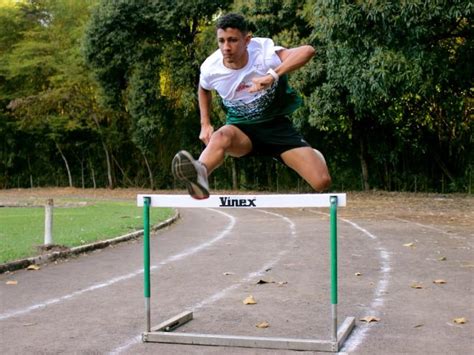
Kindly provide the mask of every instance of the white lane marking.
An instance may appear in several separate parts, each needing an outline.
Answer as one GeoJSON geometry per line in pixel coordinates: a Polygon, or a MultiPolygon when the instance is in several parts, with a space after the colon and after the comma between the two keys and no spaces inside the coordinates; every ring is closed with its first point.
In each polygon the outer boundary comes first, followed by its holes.
{"type": "MultiPolygon", "coordinates": [[[[3,320],[29,313],[38,309],[42,309],[53,304],[57,304],[89,292],[107,287],[122,281],[128,280],[144,273],[142,268],[131,273],[121,276],[113,278],[105,282],[95,284],[91,286],[57,298],[54,298],[38,303],[26,308],[11,311],[0,314],[0,320],[3,320]]],[[[234,228],[236,221],[235,217],[218,210],[208,209],[221,214],[230,219],[230,223],[214,238],[198,245],[194,247],[189,248],[178,254],[171,256],[155,265],[150,267],[150,271],[156,270],[169,263],[180,260],[184,258],[199,252],[226,237],[233,228],[234,228]]]]}
{"type": "MultiPolygon", "coordinates": [[[[457,236],[458,234],[454,232],[448,232],[442,229],[434,227],[433,226],[420,223],[404,219],[396,217],[393,217],[393,219],[416,225],[421,227],[439,232],[446,235],[453,236],[457,236]]],[[[461,238],[464,239],[466,238],[461,238]]]]}
{"type": "MultiPolygon", "coordinates": [[[[386,249],[381,246],[381,243],[378,237],[351,221],[340,217],[339,219],[349,224],[371,238],[372,239],[378,241],[379,247],[378,246],[381,268],[381,277],[374,292],[374,297],[369,307],[368,311],[370,314],[379,315],[379,309],[383,307],[384,303],[384,297],[386,294],[388,288],[391,270],[390,254],[386,249]]],[[[364,327],[356,327],[344,344],[341,350],[350,353],[355,351],[359,345],[363,342],[367,335],[367,334],[371,327],[366,326],[364,327]]]]}
{"type": "MultiPolygon", "coordinates": [[[[379,310],[384,304],[384,297],[388,288],[391,270],[390,253],[384,248],[381,245],[380,239],[375,235],[371,233],[354,222],[344,218],[338,217],[338,219],[350,225],[360,231],[371,239],[378,242],[379,245],[377,249],[379,252],[379,256],[381,268],[381,277],[377,284],[374,293],[374,297],[367,311],[372,315],[379,315],[379,310]]],[[[356,350],[359,345],[363,342],[366,337],[368,332],[372,328],[368,326],[361,327],[356,327],[345,342],[341,350],[342,351],[350,353],[356,350]]],[[[311,210],[310,211],[317,214],[328,215],[327,213],[311,210]]]]}
{"type": "MultiPolygon", "coordinates": [[[[228,287],[189,307],[188,310],[194,311],[198,309],[209,305],[223,298],[227,294],[241,286],[242,284],[247,283],[258,277],[264,275],[266,271],[280,261],[283,256],[288,253],[289,249],[288,248],[279,252],[276,257],[261,267],[258,271],[249,273],[242,279],[238,282],[228,287]]],[[[118,354],[126,351],[131,347],[141,342],[141,334],[128,340],[124,343],[110,352],[109,354],[118,354]]],[[[290,225],[291,236],[293,240],[297,237],[295,224],[288,218],[279,214],[263,210],[257,210],[260,212],[276,216],[285,220],[290,225]]]]}
{"type": "Polygon", "coordinates": [[[127,350],[131,347],[142,342],[142,336],[141,334],[134,337],[118,347],[108,353],[111,354],[119,354],[126,351],[127,350]]]}
{"type": "MultiPolygon", "coordinates": [[[[213,303],[224,297],[227,293],[241,286],[241,284],[249,282],[258,277],[260,277],[265,274],[266,271],[271,268],[278,263],[283,256],[288,253],[289,249],[287,248],[279,252],[276,257],[261,267],[258,271],[247,274],[245,278],[241,279],[239,283],[230,286],[212,295],[206,299],[188,308],[194,311],[205,306],[213,303]]],[[[295,224],[288,218],[279,214],[263,210],[258,210],[260,212],[276,216],[285,220],[289,224],[291,232],[291,236],[293,239],[297,237],[296,236],[295,224]]]]}

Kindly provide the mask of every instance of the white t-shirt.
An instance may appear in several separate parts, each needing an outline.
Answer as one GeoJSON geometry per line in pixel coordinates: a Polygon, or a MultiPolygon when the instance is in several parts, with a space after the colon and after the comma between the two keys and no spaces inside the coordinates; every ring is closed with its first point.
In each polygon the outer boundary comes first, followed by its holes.
{"type": "Polygon", "coordinates": [[[252,38],[247,48],[249,55],[248,63],[242,69],[229,69],[223,63],[223,56],[220,50],[216,51],[207,58],[201,66],[200,81],[200,86],[206,90],[216,90],[222,99],[223,106],[227,114],[227,123],[250,123],[266,121],[276,116],[288,114],[294,111],[299,105],[299,100],[295,107],[295,93],[287,86],[286,76],[282,77],[278,85],[273,85],[271,88],[253,93],[248,93],[248,88],[253,84],[251,80],[255,77],[265,76],[269,68],[275,68],[282,63],[276,52],[284,48],[279,46],[275,46],[272,40],[267,38],[252,38]],[[281,100],[281,90],[285,91],[290,100],[284,100],[288,107],[283,107],[281,102],[275,103],[277,97],[281,100]]]}

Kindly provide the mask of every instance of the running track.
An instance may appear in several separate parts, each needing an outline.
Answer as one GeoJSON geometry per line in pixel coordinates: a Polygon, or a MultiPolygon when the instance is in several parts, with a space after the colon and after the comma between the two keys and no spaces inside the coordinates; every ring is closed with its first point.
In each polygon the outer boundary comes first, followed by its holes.
{"type": "MultiPolygon", "coordinates": [[[[297,209],[253,210],[249,209],[182,209],[180,220],[172,226],[157,233],[152,239],[152,324],[157,324],[185,310],[193,310],[195,319],[184,327],[183,331],[203,333],[329,339],[329,220],[325,210],[297,209]],[[253,306],[245,306],[241,301],[252,294],[258,302],[253,306]],[[259,329],[254,326],[263,320],[271,324],[268,329],[259,329]],[[274,282],[262,285],[255,284],[261,279],[274,282]]],[[[257,354],[292,353],[235,348],[221,348],[142,343],[139,337],[145,326],[141,240],[109,248],[53,265],[44,266],[38,271],[22,271],[7,275],[0,275],[0,331],[2,354],[44,353],[203,354],[257,354]],[[6,285],[7,280],[18,280],[17,286],[6,285]]],[[[355,316],[357,320],[368,315],[379,317],[382,321],[367,325],[358,321],[356,328],[344,346],[343,352],[369,354],[384,349],[384,353],[436,353],[445,342],[451,343],[451,350],[464,352],[469,349],[469,327],[448,327],[442,321],[439,339],[433,339],[433,329],[426,329],[433,315],[428,314],[431,300],[421,299],[409,287],[403,292],[398,291],[415,279],[422,280],[422,269],[410,267],[415,261],[402,244],[413,239],[415,235],[425,236],[428,229],[431,241],[442,240],[449,231],[402,220],[375,221],[346,219],[340,211],[339,228],[339,317],[341,321],[347,316],[355,316]],[[467,339],[467,343],[452,341],[453,336],[467,339]],[[414,235],[407,238],[408,231],[414,235]]],[[[454,304],[465,315],[469,313],[461,305],[467,298],[454,304]]],[[[439,309],[438,318],[444,311],[448,322],[451,308],[439,309]]],[[[452,295],[446,293],[441,296],[452,300],[452,295]]]]}

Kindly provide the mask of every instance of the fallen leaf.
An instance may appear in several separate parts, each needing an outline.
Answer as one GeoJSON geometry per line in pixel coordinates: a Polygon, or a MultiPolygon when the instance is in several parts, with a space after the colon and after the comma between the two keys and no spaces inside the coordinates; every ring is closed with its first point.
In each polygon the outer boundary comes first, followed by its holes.
{"type": "Polygon", "coordinates": [[[411,285],[411,288],[418,289],[423,289],[423,286],[420,284],[415,283],[411,285]]]}
{"type": "Polygon", "coordinates": [[[412,328],[419,328],[424,326],[424,324],[419,324],[417,325],[416,325],[412,328]]]}
{"type": "Polygon", "coordinates": [[[38,265],[32,264],[30,265],[25,269],[32,271],[35,271],[40,269],[40,267],[38,265]]]}
{"type": "Polygon", "coordinates": [[[357,273],[356,271],[355,276],[362,276],[362,273],[358,272],[357,273]]]}
{"type": "Polygon", "coordinates": [[[448,259],[444,256],[442,257],[441,257],[437,260],[440,261],[445,261],[448,259]]]}
{"type": "Polygon", "coordinates": [[[253,296],[252,295],[248,296],[248,297],[244,299],[243,303],[246,305],[252,305],[257,303],[253,296]]]}
{"type": "Polygon", "coordinates": [[[270,281],[262,279],[261,279],[255,284],[264,284],[271,283],[275,283],[275,281],[270,281]]]}
{"type": "Polygon", "coordinates": [[[265,321],[263,321],[257,324],[256,325],[257,328],[267,328],[271,325],[267,322],[265,321]]]}
{"type": "Polygon", "coordinates": [[[365,317],[360,319],[360,320],[368,323],[373,322],[379,322],[380,320],[381,319],[374,316],[367,316],[365,317]]]}
{"type": "Polygon", "coordinates": [[[414,247],[415,245],[416,244],[412,242],[410,243],[403,244],[403,246],[408,247],[414,247]]]}
{"type": "Polygon", "coordinates": [[[445,280],[441,279],[436,279],[438,280],[434,280],[433,283],[436,284],[446,284],[447,282],[445,280]]]}
{"type": "Polygon", "coordinates": [[[278,281],[278,286],[282,286],[288,284],[288,282],[286,281],[280,281],[279,283],[278,281]]]}
{"type": "Polygon", "coordinates": [[[234,273],[230,272],[225,272],[222,274],[226,276],[230,275],[234,275],[234,273]]]}
{"type": "Polygon", "coordinates": [[[464,317],[459,317],[461,318],[457,318],[453,319],[453,322],[456,324],[463,324],[467,323],[467,319],[464,317]]]}
{"type": "Polygon", "coordinates": [[[13,280],[6,281],[6,284],[9,285],[17,285],[18,283],[18,281],[14,280],[13,280]]]}

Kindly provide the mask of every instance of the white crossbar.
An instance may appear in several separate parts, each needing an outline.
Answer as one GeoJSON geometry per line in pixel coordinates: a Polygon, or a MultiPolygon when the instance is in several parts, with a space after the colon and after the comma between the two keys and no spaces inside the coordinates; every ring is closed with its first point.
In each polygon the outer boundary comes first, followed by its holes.
{"type": "Polygon", "coordinates": [[[189,195],[143,194],[137,195],[137,206],[144,206],[144,197],[150,197],[151,200],[150,207],[170,207],[193,208],[289,208],[312,207],[331,207],[330,200],[332,196],[337,196],[337,206],[340,207],[346,206],[346,193],[326,193],[324,194],[286,194],[264,195],[211,195],[208,199],[200,200],[193,199],[189,195]]]}

